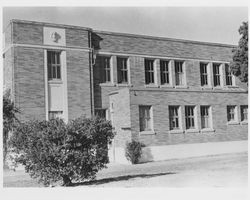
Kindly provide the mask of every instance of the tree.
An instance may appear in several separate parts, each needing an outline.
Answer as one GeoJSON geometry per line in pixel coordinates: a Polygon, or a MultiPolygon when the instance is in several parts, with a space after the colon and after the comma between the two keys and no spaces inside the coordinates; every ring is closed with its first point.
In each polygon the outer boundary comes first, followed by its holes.
{"type": "Polygon", "coordinates": [[[249,83],[248,82],[248,22],[243,22],[239,29],[239,34],[240,32],[241,37],[238,44],[238,47],[234,48],[233,51],[233,60],[230,64],[230,68],[232,73],[236,76],[243,82],[249,83]]]}
{"type": "Polygon", "coordinates": [[[108,155],[108,145],[114,136],[111,124],[110,122],[100,118],[95,118],[91,119],[82,117],[71,121],[66,124],[63,120],[58,118],[50,121],[30,121],[20,124],[14,131],[10,140],[13,152],[19,155],[16,161],[24,165],[25,167],[25,171],[29,173],[32,178],[37,178],[45,185],[50,185],[59,181],[63,181],[63,186],[68,186],[75,182],[94,179],[98,171],[107,166],[105,165],[109,162],[108,155]]]}
{"type": "Polygon", "coordinates": [[[19,113],[19,109],[15,107],[14,103],[11,99],[10,94],[10,90],[6,90],[3,97],[3,160],[5,164],[7,154],[8,152],[8,141],[10,130],[11,132],[14,128],[16,124],[16,122],[20,122],[19,121],[16,116],[17,113],[19,113]]]}

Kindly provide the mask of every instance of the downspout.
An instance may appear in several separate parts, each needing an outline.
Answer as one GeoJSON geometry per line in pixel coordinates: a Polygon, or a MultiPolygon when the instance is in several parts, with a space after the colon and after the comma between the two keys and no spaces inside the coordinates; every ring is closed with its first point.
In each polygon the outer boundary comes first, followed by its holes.
{"type": "Polygon", "coordinates": [[[92,46],[92,31],[91,29],[88,33],[89,49],[90,49],[89,56],[90,73],[90,89],[91,111],[91,115],[93,118],[94,114],[94,86],[93,69],[93,64],[94,66],[93,60],[94,48],[92,46]]]}

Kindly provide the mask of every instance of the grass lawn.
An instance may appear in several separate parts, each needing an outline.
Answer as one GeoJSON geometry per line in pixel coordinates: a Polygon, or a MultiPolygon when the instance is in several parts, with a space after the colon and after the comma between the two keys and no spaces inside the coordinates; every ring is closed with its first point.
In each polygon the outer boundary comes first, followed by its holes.
{"type": "MultiPolygon", "coordinates": [[[[157,162],[153,162],[135,165],[114,165],[110,164],[108,168],[99,172],[95,181],[79,183],[74,185],[80,187],[247,187],[247,170],[248,166],[247,161],[247,153],[239,153],[235,154],[227,154],[215,156],[210,156],[194,158],[180,159],[157,162]]],[[[4,187],[43,187],[43,185],[38,183],[22,171],[4,171],[4,187]]]]}

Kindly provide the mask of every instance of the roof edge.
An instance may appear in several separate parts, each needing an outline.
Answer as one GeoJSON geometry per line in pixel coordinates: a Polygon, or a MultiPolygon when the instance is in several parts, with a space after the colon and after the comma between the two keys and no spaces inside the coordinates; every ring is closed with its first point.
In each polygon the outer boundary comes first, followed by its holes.
{"type": "Polygon", "coordinates": [[[88,27],[84,27],[75,25],[70,25],[55,23],[43,22],[37,21],[23,20],[17,19],[14,19],[10,20],[10,23],[20,23],[31,24],[40,25],[47,26],[56,27],[69,28],[73,29],[72,28],[80,29],[84,30],[93,31],[92,29],[88,27]]]}
{"type": "Polygon", "coordinates": [[[151,36],[139,34],[124,33],[118,32],[105,31],[95,30],[91,28],[87,27],[78,26],[74,25],[70,25],[53,23],[36,21],[24,20],[16,19],[12,19],[8,25],[7,24],[6,28],[12,23],[22,23],[31,24],[48,26],[55,27],[70,28],[72,29],[73,28],[91,31],[91,32],[104,34],[111,35],[128,37],[132,37],[148,39],[156,40],[169,41],[184,43],[189,43],[201,45],[217,46],[221,47],[234,48],[238,46],[236,45],[228,44],[209,42],[198,41],[182,39],[170,38],[158,36],[151,36]]]}
{"type": "Polygon", "coordinates": [[[100,33],[110,35],[122,36],[133,37],[137,37],[148,39],[160,40],[169,41],[179,42],[186,43],[190,43],[203,45],[218,46],[232,48],[237,47],[237,45],[229,44],[219,43],[211,42],[207,42],[191,40],[183,39],[171,38],[159,36],[151,36],[140,34],[132,34],[128,33],[112,32],[108,31],[92,30],[96,33],[100,33]]]}

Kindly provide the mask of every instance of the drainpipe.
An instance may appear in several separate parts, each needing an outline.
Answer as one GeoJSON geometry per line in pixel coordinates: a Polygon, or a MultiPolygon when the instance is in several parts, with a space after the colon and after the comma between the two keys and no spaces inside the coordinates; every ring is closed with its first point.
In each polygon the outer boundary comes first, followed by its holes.
{"type": "Polygon", "coordinates": [[[91,115],[93,118],[94,114],[94,83],[93,70],[94,62],[93,64],[94,52],[94,48],[92,46],[92,30],[91,30],[87,33],[89,33],[88,36],[89,50],[90,48],[89,56],[90,72],[90,90],[91,106],[91,115]]]}

